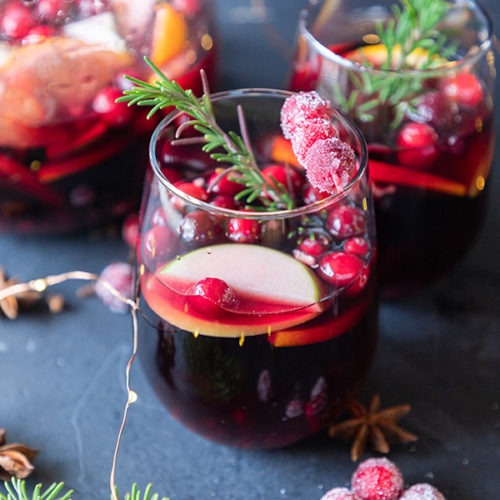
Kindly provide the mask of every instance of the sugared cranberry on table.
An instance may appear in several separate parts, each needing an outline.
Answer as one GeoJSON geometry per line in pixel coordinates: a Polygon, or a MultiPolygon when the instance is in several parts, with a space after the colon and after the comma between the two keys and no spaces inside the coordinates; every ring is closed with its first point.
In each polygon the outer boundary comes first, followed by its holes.
{"type": "Polygon", "coordinates": [[[445,498],[436,488],[431,485],[427,483],[418,483],[411,486],[404,492],[400,498],[400,500],[445,500],[445,498]]]}
{"type": "Polygon", "coordinates": [[[321,498],[321,500],[357,500],[353,494],[348,488],[342,487],[336,487],[326,492],[321,498]]]}
{"type": "Polygon", "coordinates": [[[124,298],[129,299],[133,297],[133,268],[130,264],[123,262],[115,262],[106,266],[100,274],[100,279],[96,282],[95,289],[96,294],[112,312],[123,313],[128,310],[128,306],[124,298]]]}
{"type": "Polygon", "coordinates": [[[351,489],[355,496],[361,500],[398,500],[404,489],[404,482],[402,473],[398,467],[392,462],[386,458],[374,458],[366,460],[360,464],[354,473],[351,480],[351,489]]]}

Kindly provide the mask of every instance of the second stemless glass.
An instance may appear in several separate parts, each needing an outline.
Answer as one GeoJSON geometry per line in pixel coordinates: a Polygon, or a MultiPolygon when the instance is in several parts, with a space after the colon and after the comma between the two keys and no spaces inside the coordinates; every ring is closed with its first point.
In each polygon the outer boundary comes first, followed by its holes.
{"type": "MultiPolygon", "coordinates": [[[[284,446],[308,437],[324,428],[331,419],[339,415],[365,379],[376,345],[375,254],[375,231],[370,189],[366,174],[366,149],[361,134],[338,113],[333,120],[341,135],[355,150],[359,169],[344,191],[291,209],[269,212],[250,211],[235,206],[233,196],[242,187],[229,179],[217,184],[217,189],[208,189],[221,164],[200,151],[200,144],[175,146],[170,143],[183,120],[178,112],[167,117],[154,133],[151,145],[152,168],[147,178],[141,213],[141,232],[138,247],[138,269],[141,311],[139,359],[155,391],[173,416],[187,427],[209,439],[241,447],[268,448],[284,446]],[[317,267],[323,258],[326,267],[336,259],[343,267],[336,278],[323,276],[317,267]]],[[[289,92],[249,89],[212,95],[216,118],[225,131],[239,131],[237,108],[241,105],[259,166],[273,168],[273,177],[287,171],[301,201],[307,186],[302,168],[277,164],[281,144],[280,109],[289,92]]]]}
{"type": "Polygon", "coordinates": [[[386,47],[379,36],[394,19],[395,0],[379,0],[375,3],[358,0],[346,0],[338,2],[316,2],[305,10],[300,21],[296,53],[289,87],[294,91],[315,89],[346,113],[361,129],[368,143],[370,174],[373,183],[378,235],[380,282],[383,298],[398,298],[432,283],[453,267],[468,251],[481,229],[487,203],[487,180],[493,153],[493,83],[495,74],[492,50],[492,29],[487,13],[473,0],[449,1],[449,10],[433,35],[446,38],[443,53],[436,53],[434,43],[416,48],[402,62],[399,47],[394,48],[389,65],[386,47]],[[432,62],[422,69],[423,60],[432,62]]]}

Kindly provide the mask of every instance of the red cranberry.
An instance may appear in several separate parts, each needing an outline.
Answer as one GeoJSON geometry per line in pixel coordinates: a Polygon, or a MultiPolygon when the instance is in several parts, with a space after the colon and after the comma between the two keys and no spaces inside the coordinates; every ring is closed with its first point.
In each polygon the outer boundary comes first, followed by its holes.
{"type": "Polygon", "coordinates": [[[316,237],[313,235],[304,239],[299,243],[298,248],[299,250],[308,254],[316,257],[320,255],[325,252],[328,247],[327,244],[322,238],[316,237]]]}
{"type": "Polygon", "coordinates": [[[351,253],[358,255],[362,257],[366,257],[369,253],[370,249],[370,246],[368,242],[365,238],[357,236],[358,237],[353,237],[345,241],[344,246],[344,250],[351,253]]]}
{"type": "Polygon", "coordinates": [[[362,235],[366,232],[366,214],[359,208],[348,205],[338,205],[329,212],[326,222],[326,228],[334,237],[340,240],[362,235]]]}
{"type": "Polygon", "coordinates": [[[200,9],[200,0],[172,0],[172,3],[175,8],[187,16],[192,16],[196,14],[200,9]]]}
{"type": "Polygon", "coordinates": [[[227,232],[228,230],[228,238],[234,242],[243,243],[255,243],[260,240],[261,234],[261,225],[259,221],[254,219],[235,218],[231,218],[228,223],[227,232]]]}
{"type": "Polygon", "coordinates": [[[306,205],[314,203],[324,199],[331,195],[328,192],[320,190],[317,188],[309,184],[307,184],[304,190],[303,195],[303,201],[306,205]]]}
{"type": "Polygon", "coordinates": [[[105,267],[100,275],[100,279],[96,282],[95,289],[96,294],[112,312],[121,313],[128,311],[128,306],[124,299],[131,299],[133,295],[133,268],[130,264],[122,262],[115,262],[105,267]],[[112,292],[114,291],[119,293],[122,297],[112,292]]]}
{"type": "Polygon", "coordinates": [[[174,254],[177,247],[177,237],[168,226],[155,226],[145,233],[142,238],[142,246],[145,258],[151,267],[152,261],[162,261],[170,257],[174,254]]]}
{"type": "Polygon", "coordinates": [[[432,91],[424,94],[419,98],[415,106],[415,110],[409,110],[408,115],[411,119],[417,122],[423,122],[428,123],[438,129],[443,130],[452,130],[458,117],[458,106],[442,92],[432,91]]]}
{"type": "Polygon", "coordinates": [[[36,24],[36,20],[32,9],[20,2],[12,1],[6,5],[0,25],[2,31],[5,36],[12,39],[19,39],[25,37],[36,24]]]}
{"type": "Polygon", "coordinates": [[[55,36],[56,32],[54,28],[46,25],[39,25],[32,28],[27,35],[23,37],[22,41],[22,45],[33,45],[44,42],[48,38],[55,36]]]}
{"type": "Polygon", "coordinates": [[[180,234],[183,241],[189,245],[200,246],[210,244],[216,241],[220,237],[222,230],[216,217],[202,210],[195,210],[184,216],[180,224],[180,234]]]}
{"type": "Polygon", "coordinates": [[[404,484],[402,473],[396,465],[386,458],[373,458],[364,461],[358,467],[354,473],[351,480],[351,489],[355,496],[361,500],[397,500],[403,492],[404,484]]]}
{"type": "Polygon", "coordinates": [[[281,165],[269,165],[262,170],[262,175],[267,182],[274,190],[279,192],[281,184],[289,193],[295,195],[301,191],[304,181],[302,177],[294,168],[281,165]]]}
{"type": "Polygon", "coordinates": [[[151,216],[151,224],[154,226],[165,226],[166,224],[166,219],[165,212],[163,208],[164,207],[157,207],[153,212],[151,216]]]}
{"type": "MultiPolygon", "coordinates": [[[[193,198],[197,199],[201,201],[208,201],[208,194],[204,187],[201,186],[192,182],[183,181],[179,181],[174,183],[175,187],[187,195],[193,198]]],[[[176,209],[182,212],[186,206],[186,202],[180,198],[175,195],[172,199],[173,204],[176,209]]]]}
{"type": "Polygon", "coordinates": [[[439,152],[437,146],[438,136],[433,127],[426,123],[408,122],[400,131],[397,138],[398,154],[398,160],[401,165],[414,168],[423,169],[428,168],[437,159],[439,152]]]}
{"type": "Polygon", "coordinates": [[[442,91],[451,99],[462,105],[473,107],[477,106],[483,101],[484,93],[480,82],[474,74],[464,71],[442,81],[442,91]]]}
{"type": "Polygon", "coordinates": [[[230,310],[234,307],[238,300],[236,292],[224,281],[218,278],[208,277],[199,281],[190,289],[186,298],[187,304],[198,312],[205,316],[216,317],[222,314],[224,310],[230,310]]]}
{"type": "Polygon", "coordinates": [[[66,16],[69,8],[67,0],[38,0],[36,4],[37,11],[39,16],[43,21],[47,23],[54,24],[60,21],[62,22],[66,16]]]}
{"type": "Polygon", "coordinates": [[[131,121],[133,113],[132,109],[125,102],[115,102],[118,97],[122,96],[122,92],[118,88],[112,87],[107,87],[97,93],[93,100],[92,107],[103,119],[107,123],[112,126],[123,126],[131,121]]]}
{"type": "Polygon", "coordinates": [[[336,251],[325,254],[319,261],[318,273],[324,280],[334,285],[338,288],[343,288],[357,283],[365,267],[363,261],[356,255],[340,251],[336,251]]]}
{"type": "Polygon", "coordinates": [[[139,219],[138,215],[134,213],[127,216],[124,221],[121,232],[123,240],[127,243],[128,246],[134,249],[138,240],[139,236],[139,219]]]}
{"type": "Polygon", "coordinates": [[[230,209],[233,210],[237,208],[238,206],[233,197],[232,196],[224,195],[218,195],[210,199],[210,204],[220,208],[230,209]]]}
{"type": "Polygon", "coordinates": [[[356,498],[352,492],[348,489],[344,487],[337,487],[327,491],[321,498],[320,500],[356,500],[356,498]]]}
{"type": "Polygon", "coordinates": [[[221,173],[225,170],[220,168],[216,168],[210,177],[208,183],[208,188],[209,192],[222,195],[227,195],[233,197],[243,189],[244,185],[240,183],[230,180],[230,174],[221,176],[221,173]]]}

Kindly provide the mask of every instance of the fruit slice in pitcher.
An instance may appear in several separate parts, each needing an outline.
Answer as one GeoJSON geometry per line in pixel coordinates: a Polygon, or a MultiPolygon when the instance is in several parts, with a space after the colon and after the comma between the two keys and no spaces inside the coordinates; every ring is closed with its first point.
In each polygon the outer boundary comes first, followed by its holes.
{"type": "Polygon", "coordinates": [[[314,318],[324,310],[327,304],[320,302],[324,295],[324,290],[320,280],[307,266],[290,256],[270,248],[244,244],[221,244],[192,251],[168,263],[143,284],[143,292],[150,307],[169,322],[182,329],[196,333],[215,336],[236,337],[261,334],[294,326],[314,318]],[[204,282],[208,278],[222,280],[231,291],[231,306],[226,309],[224,301],[218,308],[192,307],[193,291],[198,283],[204,282]]]}

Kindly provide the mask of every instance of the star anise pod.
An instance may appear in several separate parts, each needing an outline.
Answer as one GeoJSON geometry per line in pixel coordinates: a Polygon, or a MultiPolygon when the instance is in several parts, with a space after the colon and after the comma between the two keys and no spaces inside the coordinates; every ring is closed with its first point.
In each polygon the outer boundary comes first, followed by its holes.
{"type": "Polygon", "coordinates": [[[14,443],[6,444],[6,430],[0,427],[0,480],[6,481],[13,477],[20,479],[26,478],[34,469],[32,461],[39,451],[20,443],[14,443]]]}
{"type": "Polygon", "coordinates": [[[411,411],[411,406],[406,404],[380,409],[381,397],[377,394],[372,397],[368,408],[358,401],[352,401],[348,408],[352,417],[330,426],[328,431],[329,437],[343,439],[352,441],[350,454],[352,461],[357,461],[364,452],[367,443],[370,443],[375,451],[386,454],[390,451],[390,443],[398,442],[403,443],[415,442],[419,439],[416,435],[405,430],[396,423],[411,411]]]}

